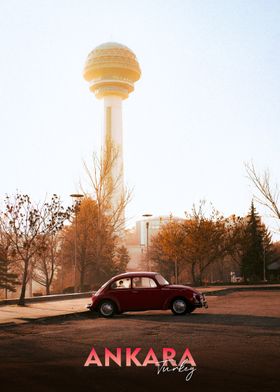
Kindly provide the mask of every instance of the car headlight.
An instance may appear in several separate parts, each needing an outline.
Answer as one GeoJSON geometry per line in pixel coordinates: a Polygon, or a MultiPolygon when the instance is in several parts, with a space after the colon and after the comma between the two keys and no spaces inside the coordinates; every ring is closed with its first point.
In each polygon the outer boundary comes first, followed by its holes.
{"type": "Polygon", "coordinates": [[[201,295],[199,294],[193,293],[193,299],[194,301],[199,303],[200,301],[201,303],[201,295]]]}

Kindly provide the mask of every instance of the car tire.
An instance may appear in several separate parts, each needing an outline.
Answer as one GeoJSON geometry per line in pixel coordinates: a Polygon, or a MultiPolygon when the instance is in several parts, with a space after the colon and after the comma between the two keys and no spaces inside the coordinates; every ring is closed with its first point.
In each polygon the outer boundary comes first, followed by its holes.
{"type": "Polygon", "coordinates": [[[188,305],[187,309],[187,313],[191,313],[197,308],[195,306],[189,305],[188,305]]]}
{"type": "Polygon", "coordinates": [[[108,300],[105,300],[101,302],[98,308],[99,314],[103,317],[108,318],[113,316],[116,312],[116,307],[114,303],[112,301],[108,300]]]}
{"type": "Polygon", "coordinates": [[[186,313],[190,313],[188,304],[186,300],[182,298],[177,298],[173,300],[171,305],[171,309],[174,315],[185,315],[186,313]]]}

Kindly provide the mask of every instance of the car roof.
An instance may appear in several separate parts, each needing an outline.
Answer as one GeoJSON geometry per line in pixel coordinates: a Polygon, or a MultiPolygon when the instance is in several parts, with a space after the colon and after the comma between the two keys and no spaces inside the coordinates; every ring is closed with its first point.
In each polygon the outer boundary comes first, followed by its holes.
{"type": "Polygon", "coordinates": [[[153,276],[158,275],[158,272],[138,271],[134,271],[136,272],[129,272],[117,275],[112,278],[112,279],[121,278],[126,278],[138,276],[142,276],[144,275],[150,277],[155,277],[153,276]]]}

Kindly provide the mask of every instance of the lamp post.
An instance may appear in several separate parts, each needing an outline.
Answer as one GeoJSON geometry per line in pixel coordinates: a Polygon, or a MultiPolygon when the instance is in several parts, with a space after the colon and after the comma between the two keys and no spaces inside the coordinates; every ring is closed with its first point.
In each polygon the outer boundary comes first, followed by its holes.
{"type": "Polygon", "coordinates": [[[79,200],[84,196],[81,194],[71,194],[70,197],[74,200],[75,204],[75,229],[74,256],[74,282],[73,286],[74,288],[74,292],[78,291],[77,290],[77,285],[76,281],[77,281],[76,277],[77,273],[77,218],[78,206],[79,200]]]}
{"type": "MultiPolygon", "coordinates": [[[[149,222],[147,219],[146,224],[146,244],[147,250],[146,254],[147,254],[148,267],[148,271],[150,271],[150,265],[149,248],[149,222]]],[[[143,214],[142,216],[146,218],[148,218],[152,216],[152,214],[143,214]]]]}

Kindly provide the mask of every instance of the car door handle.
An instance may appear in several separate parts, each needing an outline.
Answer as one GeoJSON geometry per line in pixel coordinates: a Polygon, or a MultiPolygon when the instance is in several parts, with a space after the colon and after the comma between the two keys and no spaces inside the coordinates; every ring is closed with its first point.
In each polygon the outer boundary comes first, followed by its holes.
{"type": "Polygon", "coordinates": [[[140,291],[136,290],[132,290],[132,293],[138,293],[140,291]]]}

